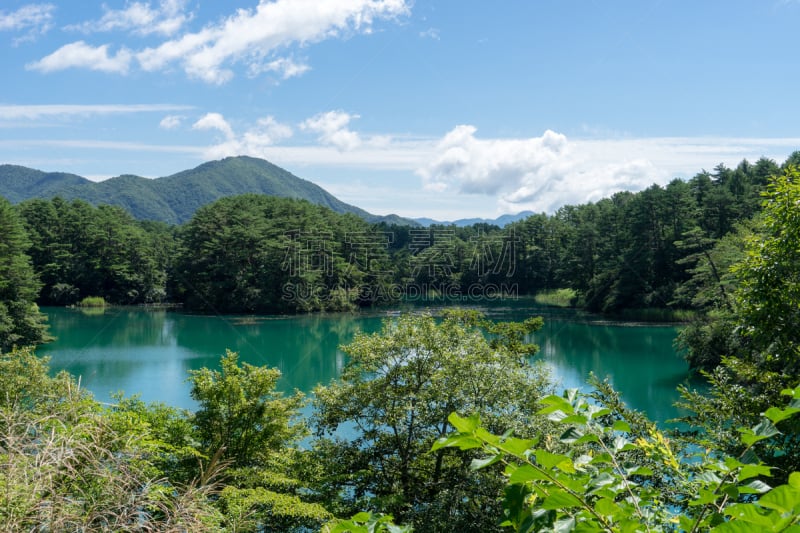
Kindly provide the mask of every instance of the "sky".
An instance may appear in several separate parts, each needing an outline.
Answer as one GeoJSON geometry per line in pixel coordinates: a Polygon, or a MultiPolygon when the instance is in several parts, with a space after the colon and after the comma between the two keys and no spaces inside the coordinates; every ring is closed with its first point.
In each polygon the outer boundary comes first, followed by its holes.
{"type": "Polygon", "coordinates": [[[156,179],[227,156],[246,155],[263,158],[321,186],[343,200],[374,213],[448,220],[532,211],[551,213],[563,205],[595,201],[621,190],[636,191],[717,167],[767,157],[781,163],[800,146],[800,0],[500,0],[491,2],[471,0],[128,0],[39,2],[2,0],[0,6],[0,162],[78,174],[96,181],[127,173],[156,179]]]}

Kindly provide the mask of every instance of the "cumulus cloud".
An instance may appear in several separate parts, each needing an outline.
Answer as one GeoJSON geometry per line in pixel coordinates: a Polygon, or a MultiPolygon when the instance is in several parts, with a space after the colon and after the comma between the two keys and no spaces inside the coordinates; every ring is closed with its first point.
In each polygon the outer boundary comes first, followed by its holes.
{"type": "Polygon", "coordinates": [[[125,9],[115,10],[103,5],[104,15],[98,20],[84,22],[80,24],[68,26],[64,29],[87,33],[115,31],[116,30],[130,31],[134,33],[144,35],[156,33],[168,36],[173,35],[180,30],[191,17],[185,12],[186,0],[163,0],[154,6],[149,2],[134,2],[126,5],[125,9]]]}
{"type": "Polygon", "coordinates": [[[331,111],[322,113],[308,119],[301,124],[301,128],[314,132],[319,134],[319,140],[324,144],[333,146],[342,151],[349,151],[355,149],[362,143],[359,134],[349,129],[348,126],[351,120],[359,118],[358,115],[351,115],[342,111],[331,111]]]}
{"type": "Polygon", "coordinates": [[[462,125],[453,129],[438,142],[434,155],[428,163],[417,170],[425,188],[432,191],[477,194],[497,197],[503,211],[518,211],[525,209],[548,211],[566,203],[578,203],[598,200],[620,190],[638,190],[664,177],[664,172],[659,170],[646,158],[622,159],[614,163],[605,163],[594,154],[569,141],[564,135],[548,130],[540,137],[524,139],[478,139],[474,126],[462,125]]]}
{"type": "Polygon", "coordinates": [[[192,128],[198,130],[217,130],[223,133],[227,140],[232,140],[235,136],[232,128],[230,125],[222,115],[218,113],[208,113],[193,124],[192,128]]]}
{"type": "Polygon", "coordinates": [[[25,34],[14,41],[17,44],[26,41],[34,40],[37,36],[46,33],[53,26],[53,13],[56,7],[52,4],[29,4],[21,7],[15,11],[8,12],[0,10],[0,31],[25,31],[25,34]]]}
{"type": "Polygon", "coordinates": [[[113,55],[109,55],[109,45],[92,46],[83,41],[78,41],[64,46],[38,61],[28,64],[25,68],[46,73],[73,68],[84,68],[102,72],[124,74],[128,72],[132,58],[132,53],[127,48],[122,48],[113,55]]]}

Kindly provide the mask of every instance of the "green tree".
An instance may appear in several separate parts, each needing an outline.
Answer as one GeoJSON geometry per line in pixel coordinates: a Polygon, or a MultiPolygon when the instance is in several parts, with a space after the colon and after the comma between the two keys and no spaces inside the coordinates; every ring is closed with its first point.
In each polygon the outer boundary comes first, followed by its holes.
{"type": "Polygon", "coordinates": [[[220,477],[226,484],[217,503],[227,527],[237,531],[292,531],[298,528],[316,528],[333,516],[319,504],[300,498],[302,483],[293,477],[298,453],[293,447],[306,430],[305,425],[297,419],[304,402],[301,392],[285,398],[276,388],[280,373],[277,369],[239,363],[237,353],[228,351],[220,362],[221,370],[201,369],[190,372],[191,396],[200,404],[192,420],[203,460],[200,478],[206,480],[211,472],[223,467],[220,477]]]}
{"type": "MultiPolygon", "coordinates": [[[[789,165],[782,176],[772,178],[764,197],[763,214],[746,240],[744,259],[732,267],[737,286],[732,299],[732,309],[724,313],[710,314],[708,329],[690,343],[690,357],[708,359],[716,354],[721,364],[707,374],[711,384],[710,394],[704,395],[683,389],[684,406],[693,413],[686,421],[705,430],[697,438],[698,443],[724,450],[731,455],[742,449],[735,429],[740,426],[751,427],[769,407],[775,405],[782,390],[793,384],[800,372],[800,219],[800,170],[789,165]]],[[[756,447],[760,456],[784,475],[800,469],[800,424],[786,421],[779,425],[782,435],[756,447]]]]}
{"type": "Polygon", "coordinates": [[[432,442],[451,431],[447,416],[453,410],[463,413],[480,412],[494,430],[528,432],[540,422],[533,414],[538,399],[547,388],[546,371],[540,366],[527,362],[535,348],[523,342],[525,335],[541,326],[541,319],[531,319],[521,324],[487,324],[477,312],[451,312],[439,322],[430,315],[406,315],[385,322],[382,332],[370,335],[360,334],[343,349],[350,359],[338,380],[315,389],[315,412],[313,418],[318,437],[315,448],[324,468],[318,490],[336,504],[337,515],[349,516],[363,506],[413,524],[416,531],[491,531],[497,529],[490,512],[500,496],[499,472],[490,469],[476,479],[468,473],[471,456],[446,450],[428,454],[432,442]],[[348,440],[336,436],[341,430],[353,434],[348,440]]]}
{"type": "Polygon", "coordinates": [[[26,252],[30,245],[23,225],[13,207],[4,198],[0,197],[0,353],[9,351],[12,347],[37,344],[48,340],[45,318],[40,312],[35,303],[40,286],[32,267],[30,259],[26,252]]]}

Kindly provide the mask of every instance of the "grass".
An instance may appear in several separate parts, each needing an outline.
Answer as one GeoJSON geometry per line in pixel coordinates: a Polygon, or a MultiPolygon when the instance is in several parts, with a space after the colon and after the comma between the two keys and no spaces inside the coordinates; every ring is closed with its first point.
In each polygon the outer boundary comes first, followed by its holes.
{"type": "Polygon", "coordinates": [[[547,306],[567,308],[575,306],[577,295],[575,290],[567,288],[541,292],[535,295],[534,299],[536,303],[547,306]]]}
{"type": "Polygon", "coordinates": [[[693,310],[661,308],[642,308],[638,309],[625,309],[613,314],[614,318],[639,322],[668,323],[686,323],[694,320],[697,316],[697,312],[693,310]]]}
{"type": "Polygon", "coordinates": [[[78,307],[87,308],[103,308],[107,305],[103,297],[95,296],[90,296],[83,299],[78,303],[78,307]]]}

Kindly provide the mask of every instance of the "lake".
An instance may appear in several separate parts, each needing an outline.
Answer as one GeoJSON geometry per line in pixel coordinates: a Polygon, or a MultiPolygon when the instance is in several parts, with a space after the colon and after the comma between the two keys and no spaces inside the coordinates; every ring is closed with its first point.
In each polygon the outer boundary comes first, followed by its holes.
{"type": "MultiPolygon", "coordinates": [[[[188,371],[205,367],[218,368],[219,358],[227,348],[240,353],[240,360],[253,364],[277,367],[282,371],[281,387],[288,391],[296,388],[308,393],[317,383],[326,383],[338,376],[347,359],[338,346],[350,341],[357,331],[370,332],[379,331],[383,320],[397,314],[399,310],[342,314],[322,314],[285,317],[263,316],[218,316],[196,315],[162,309],[112,308],[103,311],[56,308],[44,308],[56,341],[38,349],[38,354],[50,356],[53,371],[66,370],[80,378],[82,384],[101,401],[109,401],[112,392],[123,391],[128,395],[139,394],[142,399],[190,409],[197,406],[189,396],[188,371]]],[[[542,347],[539,357],[549,365],[561,388],[584,386],[585,378],[592,372],[601,377],[609,377],[630,407],[644,411],[655,420],[664,421],[678,414],[672,404],[678,397],[676,386],[689,380],[688,365],[672,348],[677,327],[614,323],[577,311],[541,307],[528,300],[522,299],[493,304],[483,309],[492,318],[502,320],[522,319],[528,316],[544,316],[546,326],[531,339],[542,347]]]]}

